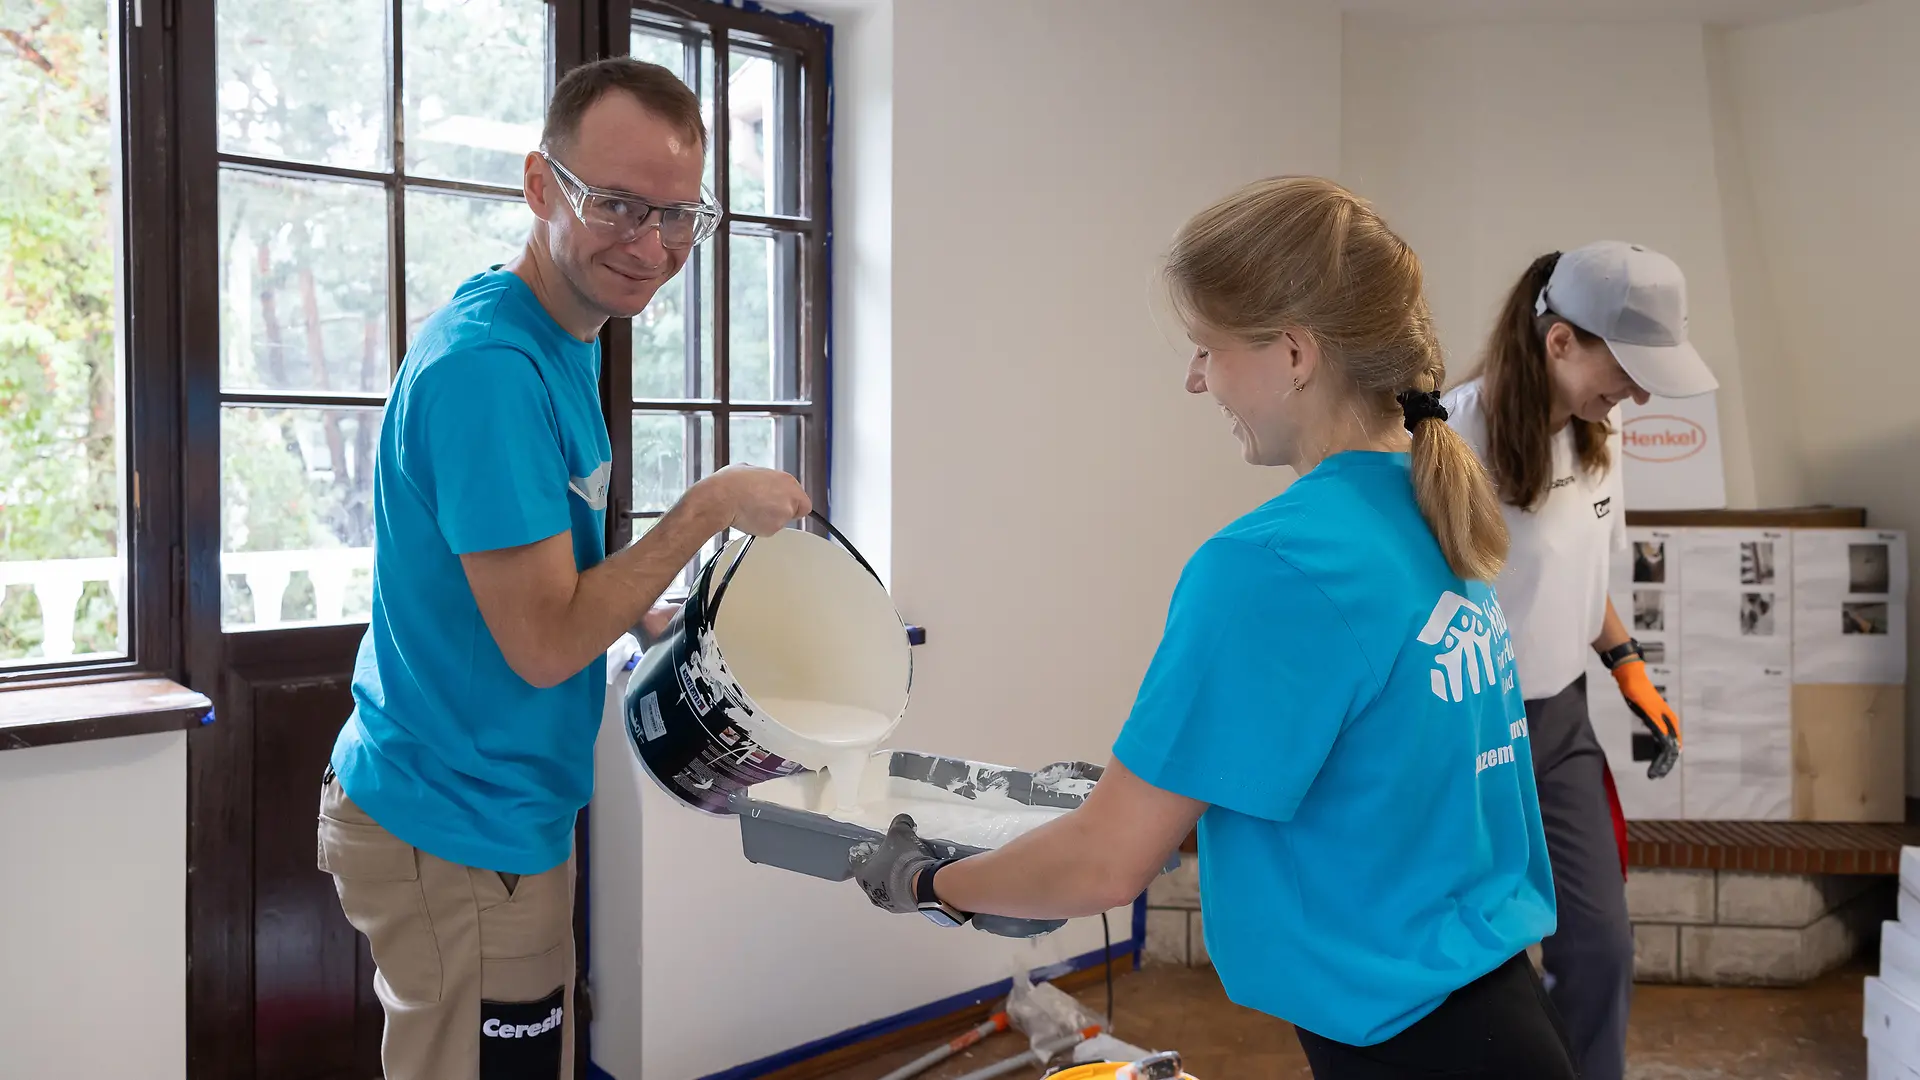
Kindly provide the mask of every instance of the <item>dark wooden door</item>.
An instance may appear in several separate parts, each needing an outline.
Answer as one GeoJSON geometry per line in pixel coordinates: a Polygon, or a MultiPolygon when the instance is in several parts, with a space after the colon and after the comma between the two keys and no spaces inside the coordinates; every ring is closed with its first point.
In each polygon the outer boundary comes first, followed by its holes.
{"type": "Polygon", "coordinates": [[[286,1080],[367,1080],[381,1075],[379,1052],[382,1016],[372,989],[373,966],[364,940],[343,918],[330,877],[316,866],[316,821],[321,781],[334,739],[351,712],[350,675],[362,626],[225,635],[225,661],[215,723],[194,734],[190,756],[190,916],[194,953],[189,1076],[286,1080]]]}

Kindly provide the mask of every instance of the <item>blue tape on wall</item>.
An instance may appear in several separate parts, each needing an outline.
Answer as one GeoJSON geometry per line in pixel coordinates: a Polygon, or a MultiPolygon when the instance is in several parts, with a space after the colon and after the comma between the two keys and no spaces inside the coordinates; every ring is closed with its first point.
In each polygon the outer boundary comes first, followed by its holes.
{"type": "Polygon", "coordinates": [[[1132,925],[1133,963],[1134,970],[1139,970],[1142,965],[1147,923],[1148,901],[1147,893],[1143,893],[1136,900],[1133,906],[1132,925]]]}

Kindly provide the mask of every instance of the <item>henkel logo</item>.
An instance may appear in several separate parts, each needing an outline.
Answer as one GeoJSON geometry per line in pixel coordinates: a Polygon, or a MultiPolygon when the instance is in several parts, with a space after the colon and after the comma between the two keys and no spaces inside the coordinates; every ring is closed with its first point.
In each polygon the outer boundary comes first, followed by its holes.
{"type": "Polygon", "coordinates": [[[564,1020],[563,1008],[556,1007],[542,1022],[531,1024],[517,1024],[503,1023],[497,1018],[489,1018],[482,1027],[483,1036],[491,1038],[530,1038],[550,1032],[561,1026],[564,1020]]]}
{"type": "Polygon", "coordinates": [[[1707,433],[1701,425],[1685,418],[1671,415],[1644,415],[1634,417],[1625,423],[1622,434],[1625,454],[1635,459],[1655,463],[1675,462],[1696,455],[1706,447],[1707,433]]]}

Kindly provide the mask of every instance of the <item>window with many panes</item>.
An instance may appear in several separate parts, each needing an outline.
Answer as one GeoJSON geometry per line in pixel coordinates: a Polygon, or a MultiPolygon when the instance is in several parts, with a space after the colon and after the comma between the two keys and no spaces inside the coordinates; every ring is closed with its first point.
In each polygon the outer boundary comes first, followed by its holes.
{"type": "Polygon", "coordinates": [[[341,0],[319,5],[267,0],[219,0],[215,9],[219,156],[220,430],[222,622],[229,631],[364,619],[369,611],[373,537],[372,482],[382,404],[411,334],[469,276],[512,257],[525,241],[533,218],[521,197],[522,160],[537,144],[551,80],[551,12],[544,0],[341,0]]]}
{"type": "Polygon", "coordinates": [[[707,183],[728,211],[722,229],[630,325],[631,501],[621,507],[637,538],[694,482],[726,464],[741,462],[786,470],[802,478],[818,507],[825,508],[826,470],[827,289],[826,38],[820,28],[708,5],[656,4],[635,0],[630,43],[632,56],[669,67],[700,95],[710,134],[707,183]]]}

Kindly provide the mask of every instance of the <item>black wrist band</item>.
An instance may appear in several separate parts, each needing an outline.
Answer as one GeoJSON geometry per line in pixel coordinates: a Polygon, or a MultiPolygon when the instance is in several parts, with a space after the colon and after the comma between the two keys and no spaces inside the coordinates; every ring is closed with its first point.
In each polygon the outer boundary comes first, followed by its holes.
{"type": "Polygon", "coordinates": [[[1604,666],[1610,671],[1630,659],[1640,659],[1644,661],[1644,656],[1641,645],[1630,637],[1627,641],[1602,653],[1600,658],[1604,666]]]}
{"type": "Polygon", "coordinates": [[[922,905],[938,905],[952,912],[963,921],[971,919],[972,913],[960,911],[957,907],[940,900],[935,890],[934,882],[935,876],[939,871],[957,860],[951,859],[937,862],[919,874],[915,888],[915,902],[922,905]]]}

